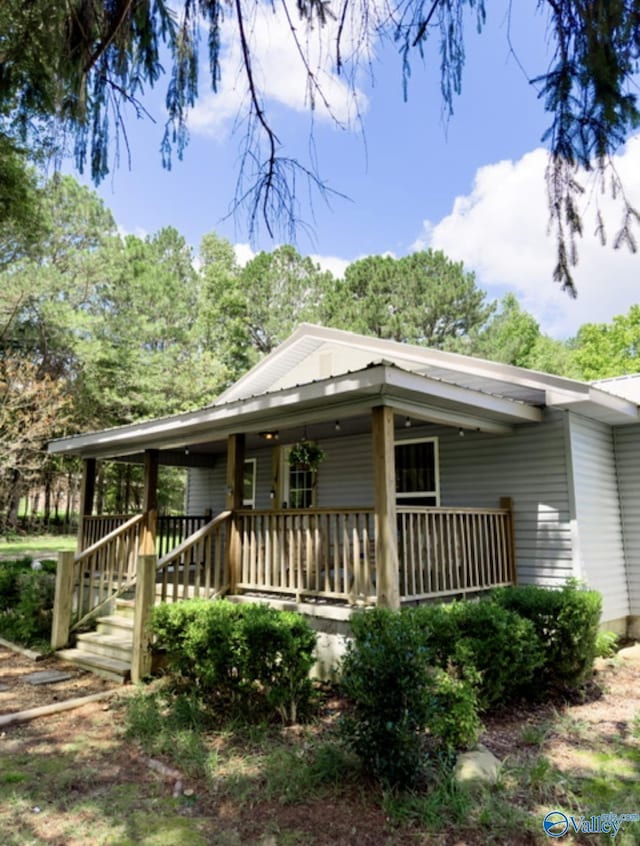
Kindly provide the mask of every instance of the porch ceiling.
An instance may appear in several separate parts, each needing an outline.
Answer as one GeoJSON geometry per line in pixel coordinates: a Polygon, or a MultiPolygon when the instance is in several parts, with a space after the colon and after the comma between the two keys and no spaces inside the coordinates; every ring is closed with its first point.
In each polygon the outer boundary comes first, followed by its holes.
{"type": "Polygon", "coordinates": [[[413,418],[434,423],[497,433],[507,432],[516,424],[538,422],[542,419],[541,409],[523,402],[507,399],[403,370],[384,361],[355,372],[221,405],[215,405],[193,412],[53,441],[48,445],[51,453],[100,458],[127,458],[134,460],[146,450],[155,449],[187,456],[185,450],[194,451],[194,459],[183,463],[192,465],[205,444],[209,453],[223,450],[227,435],[240,432],[250,435],[269,430],[279,430],[361,416],[376,406],[385,405],[413,418]]]}

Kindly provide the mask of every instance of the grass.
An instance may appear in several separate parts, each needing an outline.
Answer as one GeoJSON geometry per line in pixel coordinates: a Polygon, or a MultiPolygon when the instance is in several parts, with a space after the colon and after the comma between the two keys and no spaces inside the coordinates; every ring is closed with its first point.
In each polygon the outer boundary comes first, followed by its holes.
{"type": "MultiPolygon", "coordinates": [[[[636,813],[640,806],[640,716],[635,718],[629,743],[614,736],[593,738],[584,722],[558,712],[538,726],[523,724],[520,734],[523,747],[505,762],[497,785],[490,787],[462,787],[447,772],[434,768],[432,781],[419,791],[383,791],[368,780],[357,759],[342,746],[336,734],[316,731],[313,727],[299,730],[293,743],[285,731],[264,726],[254,727],[228,726],[221,729],[206,728],[202,721],[195,720],[183,701],[178,710],[160,696],[150,697],[141,692],[129,711],[129,732],[140,737],[150,753],[168,755],[178,768],[186,766],[185,756],[197,765],[201,780],[221,799],[239,807],[274,803],[281,808],[303,808],[318,802],[332,808],[347,794],[356,803],[365,797],[371,811],[381,811],[389,829],[382,842],[389,844],[420,843],[418,832],[427,837],[448,831],[467,843],[548,843],[541,822],[549,811],[557,809],[577,818],[606,813],[636,813]],[[545,740],[552,735],[562,735],[569,743],[582,745],[570,774],[559,769],[545,751],[545,740]]],[[[616,838],[616,844],[627,846],[637,843],[640,824],[625,823],[616,838]]],[[[297,831],[280,832],[272,842],[281,846],[289,842],[316,842],[297,831]]],[[[567,844],[584,842],[571,834],[564,839],[567,844]]]]}
{"type": "Polygon", "coordinates": [[[75,535],[35,535],[18,538],[14,536],[8,538],[0,536],[0,558],[32,556],[37,553],[38,557],[43,557],[43,553],[55,558],[59,551],[75,550],[77,540],[75,535]]]}
{"type": "MultiPolygon", "coordinates": [[[[330,841],[350,846],[363,842],[392,846],[409,846],[449,841],[471,844],[549,843],[541,822],[550,810],[560,810],[575,817],[606,813],[636,813],[640,807],[640,783],[628,777],[639,769],[637,736],[624,743],[602,736],[586,745],[591,757],[591,768],[562,773],[546,752],[540,735],[505,760],[497,786],[468,788],[458,785],[448,773],[435,770],[430,784],[416,791],[383,791],[363,774],[358,762],[340,743],[334,727],[314,725],[289,729],[265,725],[212,722],[196,701],[140,691],[130,699],[130,708],[118,704],[110,714],[98,712],[80,731],[55,747],[45,724],[6,736],[0,779],[0,830],[8,832],[2,846],[43,846],[47,843],[164,846],[299,846],[326,846],[330,841]],[[172,798],[171,785],[139,766],[140,752],[131,754],[131,743],[147,757],[158,758],[181,771],[192,789],[188,795],[172,798]],[[99,727],[123,726],[106,740],[99,727]]],[[[575,725],[558,714],[545,724],[545,731],[576,741],[575,725]]],[[[640,823],[625,823],[615,839],[616,846],[637,844],[640,823]]],[[[589,843],[588,837],[569,834],[562,841],[571,844],[589,843]]],[[[640,717],[635,720],[633,735],[640,734],[640,717]]]]}

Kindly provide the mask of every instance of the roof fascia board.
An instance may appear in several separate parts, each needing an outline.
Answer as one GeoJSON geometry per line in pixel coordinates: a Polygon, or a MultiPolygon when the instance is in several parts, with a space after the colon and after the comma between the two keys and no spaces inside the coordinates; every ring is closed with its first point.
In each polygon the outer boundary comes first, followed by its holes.
{"type": "MultiPolygon", "coordinates": [[[[580,396],[562,391],[548,390],[545,396],[546,404],[552,407],[567,408],[582,406],[591,402],[599,407],[607,409],[626,418],[639,419],[638,407],[633,401],[613,395],[592,386],[587,396],[580,396]]],[[[588,411],[583,408],[582,412],[588,416],[588,411]]]]}
{"type": "Polygon", "coordinates": [[[384,404],[392,407],[400,414],[405,414],[413,419],[428,423],[501,435],[513,433],[513,426],[487,418],[462,412],[449,411],[435,407],[429,407],[403,399],[392,397],[386,397],[384,404]]]}
{"type": "MultiPolygon", "coordinates": [[[[291,408],[293,418],[302,403],[308,407],[315,400],[327,408],[328,420],[347,400],[356,408],[370,407],[371,402],[353,402],[360,397],[380,394],[384,384],[384,368],[378,367],[356,372],[322,382],[307,384],[278,393],[234,401],[223,406],[213,406],[173,418],[167,418],[51,441],[48,447],[50,454],[70,453],[75,454],[91,451],[122,455],[139,452],[140,448],[153,448],[163,444],[167,449],[196,443],[205,432],[215,440],[211,427],[216,427],[215,436],[222,438],[242,427],[244,431],[257,431],[268,426],[270,420],[269,413],[279,413],[278,420],[282,421],[282,411],[291,408]],[[327,406],[327,399],[338,400],[327,406]],[[252,427],[250,418],[256,418],[252,427]]],[[[300,414],[309,414],[301,409],[300,414]]]]}
{"type": "Polygon", "coordinates": [[[91,454],[109,456],[136,453],[142,448],[180,448],[196,442],[206,433],[210,440],[220,439],[235,431],[256,431],[274,424],[284,425],[282,413],[286,413],[285,421],[307,417],[316,403],[323,408],[314,410],[314,416],[321,414],[330,419],[346,403],[360,410],[380,403],[380,398],[396,388],[457,403],[520,420],[541,420],[540,410],[520,402],[499,398],[381,364],[319,382],[305,384],[276,393],[236,400],[224,405],[214,406],[174,417],[148,421],[119,428],[53,441],[49,444],[49,453],[91,454]]]}
{"type": "Polygon", "coordinates": [[[480,392],[472,389],[459,386],[446,382],[393,368],[387,368],[389,372],[388,384],[394,387],[425,394],[437,398],[472,406],[483,411],[506,416],[512,419],[533,422],[541,422],[543,415],[541,409],[525,403],[480,392]]]}

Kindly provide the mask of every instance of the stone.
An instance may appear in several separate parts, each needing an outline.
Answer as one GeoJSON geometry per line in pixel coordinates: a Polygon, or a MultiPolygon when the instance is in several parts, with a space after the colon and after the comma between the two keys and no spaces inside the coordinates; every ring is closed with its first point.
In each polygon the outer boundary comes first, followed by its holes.
{"type": "Polygon", "coordinates": [[[10,689],[9,685],[2,683],[0,683],[0,692],[5,692],[9,690],[10,689]]]}
{"type": "Polygon", "coordinates": [[[23,677],[23,680],[32,685],[51,684],[68,680],[72,678],[71,674],[62,671],[54,670],[45,670],[47,671],[42,671],[31,673],[23,677]]]}
{"type": "Polygon", "coordinates": [[[637,644],[620,649],[617,654],[617,657],[623,660],[627,660],[631,661],[636,662],[640,661],[640,643],[635,643],[637,644]]]}
{"type": "Polygon", "coordinates": [[[494,785],[497,781],[501,763],[487,748],[480,744],[476,749],[459,755],[455,766],[455,777],[458,782],[463,784],[478,783],[494,785]]]}

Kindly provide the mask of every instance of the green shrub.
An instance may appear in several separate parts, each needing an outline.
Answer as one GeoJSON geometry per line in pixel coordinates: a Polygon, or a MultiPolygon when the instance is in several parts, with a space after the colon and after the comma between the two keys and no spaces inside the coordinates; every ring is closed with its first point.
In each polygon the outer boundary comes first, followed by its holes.
{"type": "Polygon", "coordinates": [[[483,710],[505,703],[520,695],[532,681],[544,660],[544,653],[532,623],[494,602],[482,600],[416,607],[402,613],[413,616],[422,634],[422,641],[430,653],[433,663],[443,669],[453,666],[460,677],[473,683],[477,691],[479,706],[483,710]]]}
{"type": "Polygon", "coordinates": [[[470,680],[456,677],[451,672],[437,668],[431,671],[431,698],[428,719],[428,726],[430,734],[439,741],[442,748],[448,753],[459,749],[472,747],[477,741],[481,726],[478,714],[479,706],[476,691],[470,680]]]}
{"type": "Polygon", "coordinates": [[[294,722],[310,708],[312,690],[309,672],[314,663],[315,633],[300,615],[292,612],[280,612],[262,605],[237,605],[224,601],[191,600],[184,602],[159,606],[154,610],[152,626],[157,638],[156,646],[166,652],[168,670],[178,679],[188,680],[217,705],[255,719],[278,714],[284,722],[294,722]]]}
{"type": "Polygon", "coordinates": [[[355,640],[350,644],[342,666],[342,689],[352,703],[352,710],[342,719],[341,732],[346,742],[359,756],[368,770],[386,785],[407,786],[419,778],[427,763],[427,738],[435,742],[438,749],[450,750],[473,742],[477,737],[478,723],[475,694],[468,681],[453,678],[446,672],[432,667],[421,629],[414,616],[380,609],[352,616],[351,625],[355,640]]]}
{"type": "Polygon", "coordinates": [[[14,608],[19,600],[19,591],[18,580],[19,576],[30,569],[31,559],[27,558],[19,561],[10,561],[0,562],[0,612],[14,608]]]}
{"type": "Polygon", "coordinates": [[[614,656],[618,650],[620,640],[619,635],[612,631],[599,631],[596,638],[596,654],[598,657],[607,658],[614,656]]]}
{"type": "Polygon", "coordinates": [[[541,672],[536,679],[535,687],[539,690],[575,687],[585,680],[591,672],[597,650],[596,646],[601,609],[601,597],[597,592],[583,589],[574,581],[570,581],[560,591],[531,585],[518,586],[500,589],[494,593],[494,600],[505,608],[515,612],[532,623],[538,637],[543,644],[545,659],[541,672]]]}
{"type": "Polygon", "coordinates": [[[18,562],[3,562],[0,566],[0,636],[27,646],[47,646],[50,640],[55,590],[55,575],[45,570],[31,570],[29,558],[18,562]]]}

